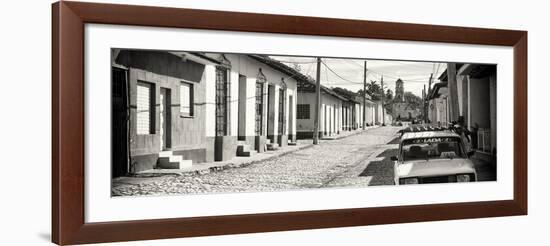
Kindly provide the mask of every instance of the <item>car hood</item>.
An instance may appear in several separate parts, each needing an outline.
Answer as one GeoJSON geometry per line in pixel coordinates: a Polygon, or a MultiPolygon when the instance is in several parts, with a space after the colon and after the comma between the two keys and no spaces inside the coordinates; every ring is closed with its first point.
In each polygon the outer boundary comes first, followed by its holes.
{"type": "Polygon", "coordinates": [[[403,178],[410,177],[442,176],[456,174],[475,173],[475,169],[473,163],[468,159],[431,159],[428,161],[424,160],[412,161],[407,162],[398,164],[397,172],[399,177],[403,178]]]}

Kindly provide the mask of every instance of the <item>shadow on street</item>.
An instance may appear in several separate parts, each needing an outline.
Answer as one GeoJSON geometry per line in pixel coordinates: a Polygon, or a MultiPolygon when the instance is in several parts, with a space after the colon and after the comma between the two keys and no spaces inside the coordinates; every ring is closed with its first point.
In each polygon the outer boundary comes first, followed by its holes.
{"type": "Polygon", "coordinates": [[[373,161],[369,163],[365,170],[363,170],[358,176],[368,176],[372,177],[371,182],[370,180],[369,186],[385,185],[393,185],[394,183],[393,179],[394,177],[393,161],[391,160],[391,156],[395,156],[398,152],[398,148],[388,149],[383,152],[376,157],[383,159],[377,161],[373,161]]]}
{"type": "Polygon", "coordinates": [[[396,137],[389,142],[386,144],[399,144],[400,138],[401,137],[396,137]]]}

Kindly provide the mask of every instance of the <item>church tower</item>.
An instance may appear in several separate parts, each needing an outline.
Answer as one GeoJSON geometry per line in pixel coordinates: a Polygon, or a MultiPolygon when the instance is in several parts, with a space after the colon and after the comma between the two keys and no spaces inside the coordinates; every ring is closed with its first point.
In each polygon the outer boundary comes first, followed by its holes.
{"type": "Polygon", "coordinates": [[[404,82],[400,79],[399,78],[396,82],[395,89],[395,95],[394,97],[396,102],[404,102],[404,82]]]}

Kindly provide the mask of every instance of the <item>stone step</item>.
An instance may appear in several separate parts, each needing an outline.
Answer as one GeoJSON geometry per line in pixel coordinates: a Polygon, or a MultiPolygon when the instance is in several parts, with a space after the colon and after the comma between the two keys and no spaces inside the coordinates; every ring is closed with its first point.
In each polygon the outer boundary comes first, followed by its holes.
{"type": "Polygon", "coordinates": [[[237,156],[242,156],[249,157],[254,155],[258,152],[257,151],[252,149],[250,145],[244,144],[242,144],[237,146],[237,156]]]}
{"type": "Polygon", "coordinates": [[[238,155],[240,156],[249,157],[251,157],[257,154],[257,151],[255,150],[250,150],[252,151],[242,152],[238,155]]]}
{"type": "Polygon", "coordinates": [[[251,150],[251,149],[250,145],[244,144],[240,145],[238,145],[237,148],[237,153],[242,152],[247,152],[251,150]]]}
{"type": "MultiPolygon", "coordinates": [[[[169,157],[161,157],[160,159],[159,157],[158,167],[162,169],[177,169],[190,168],[192,165],[192,160],[186,160],[172,161],[171,162],[169,157]]],[[[180,158],[181,160],[181,156],[179,156],[180,158]]]]}
{"type": "Polygon", "coordinates": [[[270,144],[266,144],[267,148],[267,150],[275,150],[279,149],[279,145],[276,143],[268,143],[270,144]]]}
{"type": "Polygon", "coordinates": [[[168,157],[173,155],[173,152],[171,151],[162,151],[160,152],[159,153],[159,157],[168,157]]]}
{"type": "Polygon", "coordinates": [[[158,164],[158,168],[165,169],[178,169],[187,168],[192,166],[192,160],[184,160],[182,155],[175,155],[174,156],[173,151],[163,151],[159,152],[158,164]]]}

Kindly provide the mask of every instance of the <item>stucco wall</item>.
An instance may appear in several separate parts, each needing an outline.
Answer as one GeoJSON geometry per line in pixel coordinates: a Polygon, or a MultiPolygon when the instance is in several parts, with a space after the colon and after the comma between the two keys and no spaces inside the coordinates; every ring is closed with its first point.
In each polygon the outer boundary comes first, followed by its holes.
{"type": "Polygon", "coordinates": [[[296,108],[296,92],[297,84],[295,80],[289,76],[278,71],[265,64],[255,60],[246,55],[232,54],[225,54],[226,58],[231,62],[231,78],[234,82],[231,86],[233,95],[231,105],[231,121],[232,125],[230,134],[237,137],[238,131],[238,126],[239,110],[245,110],[244,120],[240,122],[246,125],[242,126],[246,136],[255,136],[255,104],[256,82],[261,69],[262,73],[266,78],[263,95],[264,112],[263,127],[263,135],[279,135],[278,126],[279,102],[279,89],[282,88],[282,80],[286,84],[285,121],[286,135],[295,135],[296,121],[291,121],[289,117],[291,107],[295,116],[296,108]],[[245,93],[243,98],[238,98],[239,90],[239,74],[246,77],[245,93]],[[271,101],[268,98],[268,85],[274,86],[273,97],[271,101]],[[246,109],[239,108],[239,101],[245,100],[246,109]],[[272,103],[269,112],[268,111],[268,102],[272,103]],[[266,123],[268,118],[271,124],[266,123]],[[289,101],[291,95],[293,100],[289,101]],[[270,126],[268,130],[267,125],[270,126]]]}
{"type": "MultiPolygon", "coordinates": [[[[207,148],[206,135],[206,115],[205,92],[207,77],[207,70],[204,65],[190,60],[184,61],[179,57],[165,52],[143,51],[134,51],[122,50],[114,62],[128,68],[130,116],[130,153],[133,158],[132,163],[134,171],[152,168],[156,163],[156,155],[161,151],[160,130],[160,94],[161,88],[170,89],[170,117],[171,123],[170,128],[171,150],[178,151],[194,151],[207,148]],[[137,117],[136,111],[137,105],[137,85],[138,81],[154,84],[154,101],[155,106],[154,119],[154,134],[138,134],[136,125],[137,117]],[[193,95],[194,101],[193,116],[182,116],[180,112],[180,86],[182,82],[191,83],[193,87],[193,95]]],[[[191,157],[194,162],[202,162],[207,160],[205,154],[195,155],[191,157]]]]}
{"type": "Polygon", "coordinates": [[[202,137],[205,136],[205,109],[204,105],[205,95],[204,91],[205,87],[205,79],[204,66],[191,61],[182,62],[180,58],[168,59],[163,55],[133,53],[131,60],[123,64],[129,67],[129,79],[131,118],[131,122],[136,122],[136,104],[137,82],[141,81],[155,84],[155,134],[145,135],[137,135],[135,123],[131,128],[131,147],[132,153],[137,155],[158,152],[160,149],[159,136],[160,112],[159,107],[160,103],[160,88],[166,88],[171,90],[171,96],[172,144],[172,149],[193,148],[205,144],[202,137]],[[180,85],[183,80],[192,83],[194,88],[194,115],[191,117],[182,117],[180,114],[180,85]],[[175,63],[183,63],[182,66],[189,64],[194,67],[189,69],[199,70],[201,76],[192,78],[190,77],[183,78],[165,75],[166,74],[177,74],[177,71],[166,70],[165,72],[161,71],[155,71],[156,73],[143,69],[151,69],[148,63],[142,63],[142,58],[165,68],[170,68],[177,69],[175,63]],[[186,79],[195,79],[195,81],[190,81],[186,79]]]}
{"type": "MultiPolygon", "coordinates": [[[[339,133],[342,129],[343,125],[342,118],[342,100],[326,93],[322,92],[321,95],[321,107],[319,119],[319,132],[327,134],[324,135],[330,135],[339,133]]],[[[309,119],[297,119],[297,123],[296,127],[298,132],[312,132],[314,129],[315,103],[315,93],[300,92],[297,97],[297,104],[310,104],[310,115],[309,119]]]]}

